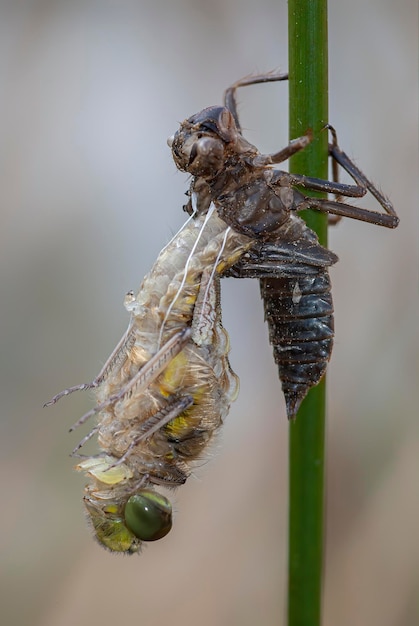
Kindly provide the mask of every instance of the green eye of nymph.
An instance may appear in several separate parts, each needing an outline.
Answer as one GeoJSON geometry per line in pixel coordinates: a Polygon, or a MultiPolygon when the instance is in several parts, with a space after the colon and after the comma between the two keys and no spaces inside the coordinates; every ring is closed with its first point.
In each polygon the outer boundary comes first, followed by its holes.
{"type": "Polygon", "coordinates": [[[129,498],[126,504],[124,513],[126,525],[137,538],[143,541],[155,541],[167,535],[172,526],[172,510],[171,505],[168,499],[159,493],[149,490],[143,490],[129,498]]]}

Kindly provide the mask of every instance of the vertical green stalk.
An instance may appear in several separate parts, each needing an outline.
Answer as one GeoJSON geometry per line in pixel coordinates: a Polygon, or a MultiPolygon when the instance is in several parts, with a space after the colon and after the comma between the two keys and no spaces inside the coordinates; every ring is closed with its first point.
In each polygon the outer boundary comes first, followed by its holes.
{"type": "MultiPolygon", "coordinates": [[[[289,477],[289,556],[288,601],[288,626],[319,626],[321,618],[323,557],[324,467],[325,399],[325,380],[312,389],[302,404],[295,421],[290,424],[289,477]]],[[[296,138],[311,128],[315,140],[303,151],[291,159],[290,172],[327,179],[328,171],[327,132],[321,130],[328,120],[327,0],[289,0],[289,76],[290,138],[296,138]]],[[[311,211],[305,211],[303,217],[311,228],[316,231],[322,244],[327,245],[327,216],[311,211]]]]}

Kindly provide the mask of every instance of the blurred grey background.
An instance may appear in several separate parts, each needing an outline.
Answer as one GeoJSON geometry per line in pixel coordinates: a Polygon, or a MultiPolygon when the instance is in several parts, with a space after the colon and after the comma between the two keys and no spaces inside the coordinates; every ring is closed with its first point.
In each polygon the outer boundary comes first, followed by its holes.
{"type": "MultiPolygon", "coordinates": [[[[83,433],[68,434],[68,428],[92,403],[88,393],[71,396],[48,410],[41,405],[62,388],[93,378],[125,329],[129,318],[122,305],[125,292],[137,288],[164,244],[181,225],[186,177],[176,171],[165,141],[182,119],[209,105],[220,103],[224,87],[246,74],[287,67],[287,2],[100,0],[4,0],[0,2],[1,386],[1,613],[4,626],[103,626],[124,623],[215,626],[285,623],[288,428],[256,283],[229,280],[223,283],[224,324],[231,334],[231,360],[243,387],[208,463],[175,495],[176,517],[173,531],[165,540],[149,546],[140,557],[114,557],[95,544],[85,524],[81,500],[84,477],[72,472],[73,460],[67,455],[83,433]]],[[[341,261],[332,271],[336,316],[336,343],[329,371],[327,532],[324,625],[410,626],[419,620],[417,601],[419,577],[418,294],[417,3],[413,0],[357,0],[330,4],[330,120],[338,130],[341,145],[392,199],[402,221],[395,232],[346,219],[330,232],[330,245],[341,261]]],[[[241,114],[247,137],[265,151],[273,151],[287,143],[287,85],[267,85],[241,90],[241,114]]]]}

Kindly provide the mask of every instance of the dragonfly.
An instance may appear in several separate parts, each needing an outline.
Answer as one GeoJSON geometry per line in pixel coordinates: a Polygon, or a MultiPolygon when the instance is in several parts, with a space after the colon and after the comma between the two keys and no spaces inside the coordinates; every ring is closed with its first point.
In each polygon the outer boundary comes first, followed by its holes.
{"type": "Polygon", "coordinates": [[[164,538],[172,527],[172,507],[169,499],[155,487],[169,490],[184,484],[221,426],[238,391],[239,382],[228,361],[229,340],[221,320],[220,293],[220,275],[250,247],[252,239],[233,230],[210,208],[206,211],[189,219],[162,251],[137,293],[128,292],[124,305],[132,317],[129,327],[94,381],[66,389],[55,396],[47,405],[54,404],[62,397],[79,390],[93,389],[97,404],[74,424],[71,431],[96,416],[97,424],[72,452],[76,456],[88,440],[97,435],[100,453],[80,460],[75,469],[85,472],[91,481],[85,488],[84,504],[98,542],[113,552],[132,554],[140,551],[144,543],[164,538]]]}
{"type": "Polygon", "coordinates": [[[333,308],[328,268],[338,260],[336,255],[319,244],[317,237],[297,214],[301,209],[312,208],[338,216],[346,216],[392,228],[399,222],[391,204],[339,148],[335,131],[330,127],[332,139],[329,149],[333,164],[333,182],[288,173],[274,167],[308,145],[313,138],[309,131],[275,154],[263,154],[244,138],[237,112],[236,91],[241,86],[287,79],[286,74],[274,73],[241,79],[225,91],[224,106],[212,106],[186,119],[168,141],[177,168],[191,176],[186,211],[190,214],[185,224],[161,252],[137,293],[128,292],[124,302],[131,319],[127,330],[94,381],[65,389],[46,404],[51,405],[75,391],[91,389],[97,404],[74,424],[71,431],[94,417],[97,423],[71,453],[80,457],[76,469],[85,472],[90,481],[85,489],[84,503],[98,543],[113,552],[131,554],[140,552],[144,544],[165,537],[172,527],[172,506],[165,492],[184,484],[220,429],[238,390],[238,380],[229,363],[229,339],[221,321],[220,280],[226,276],[259,278],[269,332],[285,398],[288,417],[292,420],[308,390],[319,382],[326,369],[333,343],[333,308]],[[342,197],[362,197],[368,191],[374,195],[385,212],[370,211],[343,203],[342,197]],[[89,456],[80,455],[81,448],[93,437],[97,437],[100,453],[89,456]],[[303,194],[301,189],[325,191],[335,196],[335,200],[315,199],[303,194]],[[347,171],[356,185],[339,183],[337,164],[347,171]]]}

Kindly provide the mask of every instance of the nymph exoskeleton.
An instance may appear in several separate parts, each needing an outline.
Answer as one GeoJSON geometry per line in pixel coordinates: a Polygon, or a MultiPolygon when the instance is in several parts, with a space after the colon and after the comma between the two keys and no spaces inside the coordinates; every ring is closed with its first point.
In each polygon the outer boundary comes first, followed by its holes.
{"type": "MultiPolygon", "coordinates": [[[[328,126],[332,133],[332,142],[329,147],[335,181],[327,181],[286,172],[273,167],[307,146],[313,138],[310,131],[292,141],[276,154],[262,154],[243,137],[237,111],[235,95],[238,87],[286,79],[287,74],[268,74],[239,80],[225,92],[224,106],[209,107],[185,120],[170,142],[173,157],[178,168],[193,175],[189,194],[196,196],[198,212],[213,203],[220,217],[237,232],[252,238],[254,244],[233,267],[225,269],[224,276],[259,278],[269,332],[286,402],[288,418],[294,418],[301,402],[310,388],[318,383],[325,372],[331,355],[334,333],[333,308],[328,267],[338,260],[336,255],[319,244],[317,237],[296,214],[303,209],[313,209],[340,217],[344,216],[395,229],[399,221],[391,203],[365,176],[339,147],[334,129],[328,126]],[[343,203],[342,197],[363,197],[369,191],[377,200],[386,213],[365,209],[343,203]],[[336,196],[335,200],[313,198],[303,194],[302,189],[326,192],[336,196]],[[338,164],[352,177],[356,185],[338,183],[338,164]]],[[[191,213],[190,203],[184,208],[191,213]]]]}

